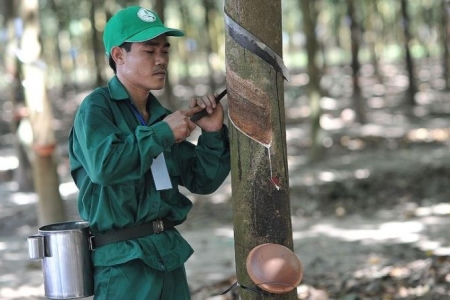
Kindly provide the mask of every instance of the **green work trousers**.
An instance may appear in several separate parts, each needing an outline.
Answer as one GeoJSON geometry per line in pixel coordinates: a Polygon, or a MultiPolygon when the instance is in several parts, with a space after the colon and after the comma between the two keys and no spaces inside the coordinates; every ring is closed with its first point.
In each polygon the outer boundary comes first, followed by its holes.
{"type": "Polygon", "coordinates": [[[156,270],[143,263],[141,260],[133,260],[123,264],[106,267],[95,267],[94,276],[95,289],[94,294],[94,300],[190,300],[190,291],[187,282],[186,274],[184,266],[169,272],[156,270]]]}

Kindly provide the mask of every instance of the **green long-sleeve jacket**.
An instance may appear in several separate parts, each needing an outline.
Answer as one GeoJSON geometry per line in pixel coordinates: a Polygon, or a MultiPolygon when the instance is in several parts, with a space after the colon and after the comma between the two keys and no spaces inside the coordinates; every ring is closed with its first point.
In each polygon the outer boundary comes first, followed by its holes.
{"type": "MultiPolygon", "coordinates": [[[[230,170],[230,154],[228,134],[226,126],[219,132],[202,132],[196,145],[188,142],[174,143],[174,136],[167,123],[161,120],[170,112],[161,105],[154,96],[150,94],[147,108],[150,113],[150,118],[147,126],[142,126],[130,106],[131,99],[116,76],[109,81],[108,87],[97,88],[82,102],[75,116],[74,123],[69,139],[69,156],[72,176],[79,189],[78,208],[80,216],[89,223],[94,235],[114,230],[130,227],[164,217],[178,224],[184,222],[192,205],[191,201],[179,192],[178,185],[184,186],[193,193],[206,194],[214,192],[223,182],[230,170]],[[153,160],[163,151],[173,188],[168,190],[156,191],[150,168],[153,160]]],[[[134,259],[141,259],[150,266],[159,270],[172,270],[182,265],[194,251],[174,227],[162,233],[99,247],[93,253],[94,266],[108,266],[122,263],[134,259]]]]}

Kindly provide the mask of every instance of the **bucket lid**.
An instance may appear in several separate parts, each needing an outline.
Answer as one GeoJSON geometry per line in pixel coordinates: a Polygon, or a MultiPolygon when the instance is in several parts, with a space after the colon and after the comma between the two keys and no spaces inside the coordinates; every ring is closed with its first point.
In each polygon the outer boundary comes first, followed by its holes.
{"type": "Polygon", "coordinates": [[[290,292],[298,286],[303,277],[303,268],[301,263],[297,256],[288,248],[280,244],[266,243],[253,248],[248,255],[246,263],[247,271],[252,281],[260,288],[271,293],[280,294],[290,292]]]}

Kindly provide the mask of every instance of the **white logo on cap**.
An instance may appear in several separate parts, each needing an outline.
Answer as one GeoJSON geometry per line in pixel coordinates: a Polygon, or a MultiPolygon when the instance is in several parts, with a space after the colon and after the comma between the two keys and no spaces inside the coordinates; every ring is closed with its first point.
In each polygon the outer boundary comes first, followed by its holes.
{"type": "Polygon", "coordinates": [[[138,11],[138,13],[137,14],[140,19],[146,22],[152,22],[156,21],[156,17],[154,13],[146,9],[142,8],[138,11]]]}

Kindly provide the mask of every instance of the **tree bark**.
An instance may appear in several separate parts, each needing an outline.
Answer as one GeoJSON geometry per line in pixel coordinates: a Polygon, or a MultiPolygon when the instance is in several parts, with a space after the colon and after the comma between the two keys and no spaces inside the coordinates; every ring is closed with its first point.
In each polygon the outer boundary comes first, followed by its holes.
{"type": "MultiPolygon", "coordinates": [[[[247,272],[246,261],[249,252],[255,247],[264,243],[273,243],[280,244],[292,249],[293,245],[289,195],[289,182],[287,165],[284,100],[284,85],[282,76],[263,60],[235,42],[230,35],[226,33],[226,67],[228,96],[231,120],[238,114],[246,116],[267,128],[271,137],[270,147],[266,147],[255,140],[255,136],[247,132],[260,128],[251,128],[246,132],[231,125],[231,168],[235,249],[237,281],[244,286],[254,286],[247,272]],[[240,107],[247,107],[247,110],[239,111],[240,107]]],[[[225,5],[225,12],[229,17],[256,37],[281,56],[282,50],[281,11],[281,1],[267,0],[262,1],[256,0],[241,1],[235,0],[226,0],[225,5]]],[[[295,290],[285,294],[267,296],[244,289],[240,289],[241,299],[297,299],[295,290]]]]}
{"type": "Polygon", "coordinates": [[[310,121],[311,125],[310,136],[312,141],[310,153],[310,161],[316,161],[321,155],[321,147],[319,139],[321,110],[320,103],[321,94],[320,83],[320,72],[316,62],[316,58],[319,47],[319,44],[317,40],[316,31],[317,17],[318,13],[315,7],[315,1],[305,0],[300,0],[300,6],[303,16],[303,22],[304,32],[306,36],[306,49],[308,61],[307,66],[307,71],[310,78],[307,88],[308,96],[310,100],[311,114],[310,121]]]}
{"type": "Polygon", "coordinates": [[[102,74],[105,67],[105,54],[103,48],[102,40],[102,36],[97,29],[96,22],[96,14],[98,9],[100,9],[99,1],[91,1],[90,12],[90,21],[92,30],[91,31],[92,47],[94,59],[95,67],[96,79],[95,86],[102,86],[106,84],[106,80],[103,78],[102,74]]]}
{"type": "Polygon", "coordinates": [[[366,23],[366,27],[368,32],[367,37],[367,42],[371,55],[371,61],[374,68],[374,72],[377,79],[382,83],[382,77],[380,73],[379,67],[379,63],[378,38],[382,31],[379,24],[380,24],[379,19],[380,19],[378,7],[377,2],[364,3],[367,13],[366,23]]]}
{"type": "Polygon", "coordinates": [[[154,3],[154,9],[161,19],[164,24],[165,21],[165,15],[164,17],[165,9],[165,5],[164,0],[155,0],[154,3]]]}
{"type": "MultiPolygon", "coordinates": [[[[67,88],[70,84],[69,75],[71,70],[66,67],[63,63],[63,57],[60,46],[61,44],[60,38],[61,34],[64,30],[64,29],[68,27],[66,23],[67,22],[65,18],[57,17],[59,32],[55,37],[55,41],[54,44],[55,48],[56,58],[59,75],[61,79],[60,81],[62,85],[62,94],[65,93],[67,88]]],[[[55,0],[51,0],[49,3],[52,10],[55,16],[59,16],[62,10],[58,4],[55,0]]]]}
{"type": "MultiPolygon", "coordinates": [[[[178,70],[180,80],[186,80],[188,83],[190,78],[191,78],[189,65],[188,60],[189,62],[189,54],[185,47],[181,47],[179,53],[176,54],[180,57],[180,64],[178,70]]],[[[185,1],[177,0],[181,16],[181,22],[183,30],[186,34],[187,38],[191,36],[191,29],[189,26],[189,16],[188,5],[185,1]]]]}
{"type": "Polygon", "coordinates": [[[214,79],[214,70],[211,64],[210,60],[210,56],[213,52],[212,45],[211,27],[210,14],[211,16],[212,6],[210,0],[202,0],[203,6],[205,11],[204,20],[204,25],[203,29],[205,30],[203,37],[204,48],[206,52],[206,63],[208,70],[208,83],[213,93],[216,89],[216,85],[214,79]]]}
{"type": "Polygon", "coordinates": [[[352,59],[351,65],[352,69],[352,73],[353,93],[352,98],[355,109],[357,121],[363,124],[366,123],[365,113],[363,108],[364,106],[362,102],[363,100],[361,96],[361,89],[359,83],[359,72],[360,68],[359,57],[359,47],[361,43],[361,32],[360,27],[357,21],[354,4],[354,0],[347,0],[348,10],[348,14],[350,22],[351,47],[352,59]]]}
{"type": "Polygon", "coordinates": [[[20,52],[25,84],[25,97],[33,132],[33,148],[34,152],[33,165],[33,172],[36,191],[39,197],[38,208],[38,221],[39,225],[64,221],[65,215],[61,197],[59,193],[59,180],[54,159],[56,143],[52,125],[53,118],[49,100],[46,93],[45,74],[46,65],[41,58],[41,45],[39,41],[39,17],[38,0],[21,0],[20,7],[21,17],[23,21],[23,33],[21,40],[20,49],[28,49],[20,52]]]}
{"type": "Polygon", "coordinates": [[[409,85],[407,93],[408,99],[407,97],[408,102],[411,106],[415,106],[416,102],[415,101],[415,95],[417,91],[414,74],[414,64],[409,46],[411,39],[411,34],[409,28],[408,4],[407,0],[401,0],[401,10],[402,22],[404,34],[404,40],[405,62],[409,79],[409,85]]]}
{"type": "Polygon", "coordinates": [[[450,54],[448,45],[449,31],[449,14],[448,10],[449,10],[448,0],[441,0],[441,23],[440,27],[441,31],[441,40],[443,52],[442,55],[443,67],[444,65],[443,75],[445,82],[445,90],[449,90],[450,86],[449,82],[450,54]]]}
{"type": "Polygon", "coordinates": [[[19,42],[19,37],[15,31],[14,18],[18,15],[19,7],[17,3],[12,0],[8,0],[3,3],[4,27],[7,29],[8,37],[7,51],[5,51],[5,62],[6,70],[13,80],[9,86],[9,94],[13,107],[13,117],[10,124],[11,131],[15,136],[14,144],[17,157],[19,161],[19,165],[14,174],[14,179],[18,184],[20,192],[33,192],[34,188],[32,168],[31,162],[28,154],[30,146],[26,143],[24,138],[19,134],[26,131],[28,122],[26,110],[25,106],[24,91],[22,83],[23,79],[23,75],[20,66],[20,62],[14,54],[19,42]]]}

